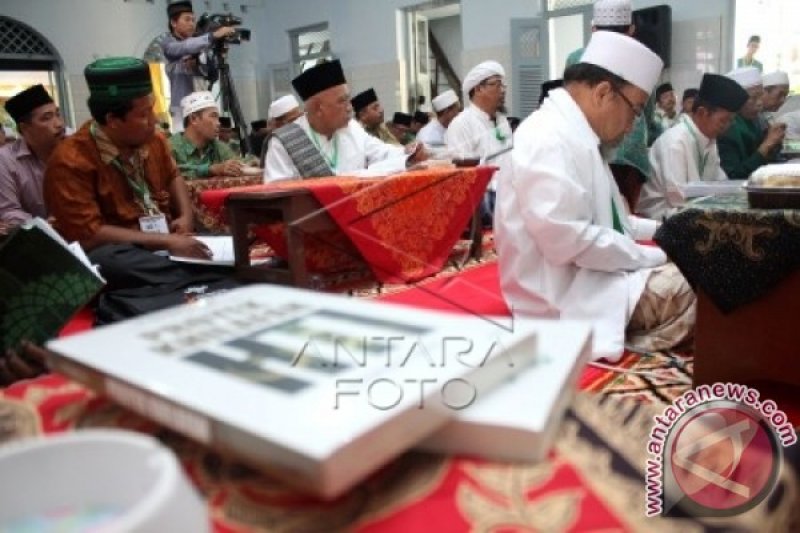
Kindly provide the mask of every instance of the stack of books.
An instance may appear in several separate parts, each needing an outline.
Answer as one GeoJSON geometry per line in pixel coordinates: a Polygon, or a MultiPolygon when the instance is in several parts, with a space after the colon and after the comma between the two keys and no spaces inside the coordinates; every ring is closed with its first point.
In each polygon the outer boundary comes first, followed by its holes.
{"type": "Polygon", "coordinates": [[[242,288],[47,344],[50,366],[137,412],[326,499],[336,498],[387,462],[412,447],[482,455],[493,459],[534,460],[542,456],[574,389],[574,379],[590,353],[591,327],[582,323],[513,320],[509,318],[467,317],[281,287],[261,285],[242,288]]]}

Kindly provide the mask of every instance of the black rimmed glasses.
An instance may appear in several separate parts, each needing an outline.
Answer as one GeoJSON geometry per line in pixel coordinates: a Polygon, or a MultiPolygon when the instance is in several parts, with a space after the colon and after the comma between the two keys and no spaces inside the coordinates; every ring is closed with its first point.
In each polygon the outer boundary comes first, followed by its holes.
{"type": "Polygon", "coordinates": [[[616,94],[620,96],[632,112],[635,118],[637,118],[641,116],[644,110],[643,108],[637,108],[631,101],[622,91],[619,87],[612,85],[612,89],[616,94]]]}

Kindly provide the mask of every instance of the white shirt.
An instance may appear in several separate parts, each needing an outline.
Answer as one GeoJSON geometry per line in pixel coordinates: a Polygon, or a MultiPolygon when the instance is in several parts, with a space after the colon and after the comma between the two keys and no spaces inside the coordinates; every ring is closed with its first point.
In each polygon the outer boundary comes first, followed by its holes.
{"type": "Polygon", "coordinates": [[[666,131],[676,124],[677,124],[679,120],[679,116],[677,112],[673,118],[667,116],[666,112],[657,105],[654,112],[655,118],[660,125],[662,130],[666,131]]]}
{"type": "MultiPolygon", "coordinates": [[[[313,132],[305,115],[293,122],[302,128],[320,151],[336,175],[358,175],[360,171],[368,168],[376,172],[370,174],[361,172],[363,176],[392,173],[405,169],[407,156],[404,147],[387,144],[367,133],[357,121],[351,119],[346,127],[337,130],[331,138],[313,132]]],[[[298,178],[300,174],[282,143],[277,138],[271,137],[264,165],[264,182],[298,178]]]]}
{"type": "Polygon", "coordinates": [[[625,211],[625,203],[598,146],[600,142],[580,109],[565,89],[553,90],[539,109],[522,122],[516,132],[512,160],[512,172],[505,174],[499,183],[494,225],[502,292],[514,315],[589,320],[595,325],[593,357],[618,360],[624,348],[625,328],[640,297],[652,268],[666,263],[666,256],[659,248],[637,244],[634,239],[650,239],[658,226],[655,221],[628,216],[625,211]],[[625,233],[614,230],[612,198],[625,233]]]}
{"type": "Polygon", "coordinates": [[[653,171],[653,176],[643,186],[637,206],[638,211],[643,215],[656,220],[661,220],[675,213],[686,201],[683,188],[689,181],[719,181],[728,179],[720,164],[716,141],[702,134],[689,115],[682,115],[679,123],[659,136],[649,151],[649,158],[653,171]]]}
{"type": "MultiPolygon", "coordinates": [[[[446,130],[445,141],[449,152],[460,158],[477,157],[483,159],[513,146],[512,132],[506,117],[498,112],[496,116],[496,123],[490,119],[489,114],[471,104],[453,119],[446,130]]],[[[487,161],[487,164],[498,166],[499,170],[495,174],[489,188],[496,191],[497,183],[502,181],[502,175],[511,171],[511,152],[509,151],[487,161]]]]}
{"type": "Polygon", "coordinates": [[[438,120],[434,119],[420,129],[416,136],[416,140],[417,140],[423,143],[427,146],[441,146],[445,145],[445,136],[447,129],[438,120]]]}

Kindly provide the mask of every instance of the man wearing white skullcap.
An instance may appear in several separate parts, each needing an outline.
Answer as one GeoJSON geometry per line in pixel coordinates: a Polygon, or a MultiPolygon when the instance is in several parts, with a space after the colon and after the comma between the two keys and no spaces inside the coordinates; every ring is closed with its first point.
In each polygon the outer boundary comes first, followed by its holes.
{"type": "Polygon", "coordinates": [[[619,142],[629,132],[658,80],[664,62],[642,44],[617,32],[595,31],[579,63],[564,71],[564,87],[551,90],[541,107],[522,122],[516,132],[512,156],[512,172],[503,176],[498,186],[495,232],[501,287],[508,306],[520,316],[591,320],[595,326],[593,358],[619,359],[626,343],[645,351],[667,349],[689,337],[694,323],[695,297],[686,281],[658,247],[637,244],[636,239],[651,239],[658,222],[630,216],[608,166],[606,150],[619,142]]]}
{"type": "MultiPolygon", "coordinates": [[[[631,36],[633,36],[636,27],[633,25],[631,0],[595,0],[593,7],[592,32],[599,30],[608,31],[613,31],[631,36]]],[[[584,48],[580,48],[570,53],[566,60],[566,68],[578,62],[583,54],[584,48]]]]}
{"type": "Polygon", "coordinates": [[[198,91],[185,96],[181,102],[184,131],[173,134],[170,138],[171,151],[181,174],[187,180],[221,176],[241,176],[245,166],[227,144],[219,140],[220,121],[219,108],[212,94],[207,91],[198,91]]]}
{"type": "MultiPolygon", "coordinates": [[[[641,116],[636,119],[632,130],[618,146],[610,164],[616,181],[631,210],[635,210],[642,185],[654,175],[648,156],[648,147],[661,132],[661,128],[656,119],[656,100],[653,96],[647,103],[641,116]]],[[[593,22],[592,31],[610,31],[633,37],[636,29],[633,20],[631,0],[595,0],[593,7],[593,22]]],[[[578,49],[567,57],[566,67],[578,63],[583,53],[583,49],[578,49]]]]}
{"type": "Polygon", "coordinates": [[[506,89],[504,68],[497,61],[486,61],[476,66],[467,73],[462,84],[462,90],[465,100],[470,103],[448,126],[445,136],[445,142],[450,152],[461,158],[479,158],[499,168],[489,185],[482,208],[482,219],[484,226],[491,226],[494,209],[494,201],[497,182],[503,174],[510,171],[510,149],[512,145],[512,132],[505,113],[505,99],[506,89]]]}
{"type": "Polygon", "coordinates": [[[786,100],[789,92],[790,81],[787,73],[782,71],[777,71],[763,75],[762,78],[764,93],[762,98],[763,106],[763,111],[773,113],[779,110],[786,100]]]}
{"type": "Polygon", "coordinates": [[[436,119],[432,120],[421,129],[417,135],[416,139],[429,147],[441,146],[445,145],[445,134],[449,125],[452,121],[461,111],[461,107],[459,99],[454,90],[448,89],[432,99],[431,103],[433,109],[436,114],[436,119]]]}
{"type": "Polygon", "coordinates": [[[273,101],[270,105],[268,111],[268,120],[273,121],[273,129],[276,129],[298,118],[303,114],[299,103],[293,95],[289,94],[281,97],[273,101]]]}
{"type": "MultiPolygon", "coordinates": [[[[259,163],[263,168],[269,144],[266,141],[272,131],[276,130],[294,121],[303,115],[303,112],[298,101],[293,95],[289,94],[278,98],[271,103],[268,110],[266,134],[262,135],[257,143],[261,147],[253,146],[258,149],[260,154],[259,163]]],[[[256,137],[260,137],[257,133],[256,137]]]]}
{"type": "Polygon", "coordinates": [[[782,123],[771,124],[764,130],[759,122],[759,115],[763,108],[763,83],[760,71],[754,67],[742,67],[729,72],[726,76],[734,80],[747,91],[749,98],[736,116],[731,126],[717,141],[722,168],[730,179],[745,180],[758,168],[767,163],[775,156],[782,145],[786,126],[782,123]]]}

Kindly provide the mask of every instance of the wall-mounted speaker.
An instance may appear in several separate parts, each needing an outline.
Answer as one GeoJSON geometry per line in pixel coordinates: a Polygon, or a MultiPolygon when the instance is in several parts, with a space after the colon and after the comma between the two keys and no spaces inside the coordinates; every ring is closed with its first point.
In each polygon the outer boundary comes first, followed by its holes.
{"type": "Polygon", "coordinates": [[[633,22],[635,25],[635,32],[634,37],[653,51],[663,60],[665,68],[670,67],[671,55],[672,16],[671,7],[667,5],[660,5],[652,7],[633,11],[633,22]]]}

